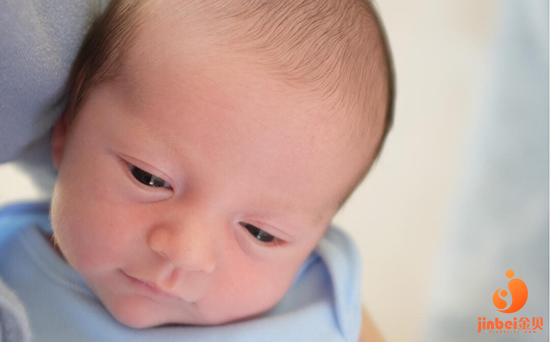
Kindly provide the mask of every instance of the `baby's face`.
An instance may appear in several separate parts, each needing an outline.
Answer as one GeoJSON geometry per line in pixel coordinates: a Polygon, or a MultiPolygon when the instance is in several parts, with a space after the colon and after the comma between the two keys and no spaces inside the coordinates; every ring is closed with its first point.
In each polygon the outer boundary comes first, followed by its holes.
{"type": "Polygon", "coordinates": [[[357,178],[361,163],[359,155],[348,146],[343,120],[331,121],[323,103],[286,91],[284,84],[256,71],[246,71],[248,65],[205,58],[182,63],[176,46],[162,51],[150,41],[141,44],[141,52],[128,59],[128,73],[118,81],[104,83],[92,91],[65,137],[61,122],[55,127],[53,155],[59,174],[52,202],[52,225],[63,256],[77,270],[115,318],[127,325],[140,328],[170,323],[193,324],[219,324],[260,314],[272,308],[287,291],[301,265],[314,248],[338,208],[339,203],[357,178]]]}

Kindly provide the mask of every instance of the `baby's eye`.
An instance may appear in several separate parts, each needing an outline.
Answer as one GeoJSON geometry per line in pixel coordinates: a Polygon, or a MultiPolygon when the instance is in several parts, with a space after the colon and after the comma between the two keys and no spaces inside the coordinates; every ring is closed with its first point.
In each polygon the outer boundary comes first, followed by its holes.
{"type": "Polygon", "coordinates": [[[248,230],[250,234],[256,238],[256,239],[265,243],[270,243],[274,242],[277,238],[266,232],[250,224],[242,222],[239,222],[240,226],[241,225],[248,230]]]}
{"type": "Polygon", "coordinates": [[[170,184],[165,181],[161,178],[151,174],[135,166],[130,164],[131,172],[135,179],[144,184],[151,187],[158,187],[171,188],[170,184]]]}

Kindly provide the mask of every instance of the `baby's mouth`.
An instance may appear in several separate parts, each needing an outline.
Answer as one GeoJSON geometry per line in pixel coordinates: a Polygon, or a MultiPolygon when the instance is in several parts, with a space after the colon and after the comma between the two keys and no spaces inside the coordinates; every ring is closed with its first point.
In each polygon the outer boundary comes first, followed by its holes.
{"type": "MultiPolygon", "coordinates": [[[[170,298],[185,301],[185,300],[176,295],[173,294],[162,289],[155,284],[151,282],[139,279],[131,276],[122,271],[125,276],[135,287],[147,292],[158,296],[170,298]]],[[[188,303],[194,303],[193,301],[188,303]]]]}

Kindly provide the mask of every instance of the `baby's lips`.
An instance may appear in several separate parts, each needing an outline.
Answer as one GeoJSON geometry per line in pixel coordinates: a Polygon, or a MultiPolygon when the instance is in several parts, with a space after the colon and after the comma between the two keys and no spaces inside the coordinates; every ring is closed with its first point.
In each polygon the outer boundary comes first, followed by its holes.
{"type": "Polygon", "coordinates": [[[153,282],[134,277],[130,275],[123,271],[122,271],[135,285],[145,290],[153,293],[159,295],[172,298],[186,302],[186,303],[195,304],[199,297],[198,295],[189,295],[181,296],[172,291],[168,290],[164,290],[161,286],[158,285],[153,282]]]}

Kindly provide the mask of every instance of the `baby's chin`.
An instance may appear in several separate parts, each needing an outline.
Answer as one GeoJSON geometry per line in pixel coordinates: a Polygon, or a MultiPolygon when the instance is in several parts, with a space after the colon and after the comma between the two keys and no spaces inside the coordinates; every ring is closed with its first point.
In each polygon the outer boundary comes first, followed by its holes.
{"type": "Polygon", "coordinates": [[[192,317],[170,318],[161,317],[157,315],[151,315],[151,313],[146,313],[137,311],[125,310],[110,312],[118,322],[131,328],[142,329],[152,328],[162,326],[208,326],[221,325],[243,321],[255,318],[262,315],[264,312],[243,317],[218,317],[215,319],[199,319],[192,317]]]}
{"type": "Polygon", "coordinates": [[[206,326],[227,324],[250,319],[260,316],[271,309],[263,310],[252,313],[223,313],[224,308],[217,310],[203,308],[200,303],[190,303],[184,302],[180,304],[155,302],[144,296],[134,296],[130,297],[119,297],[115,299],[110,299],[102,300],[106,308],[117,321],[127,326],[138,329],[142,329],[170,325],[206,326]]]}

